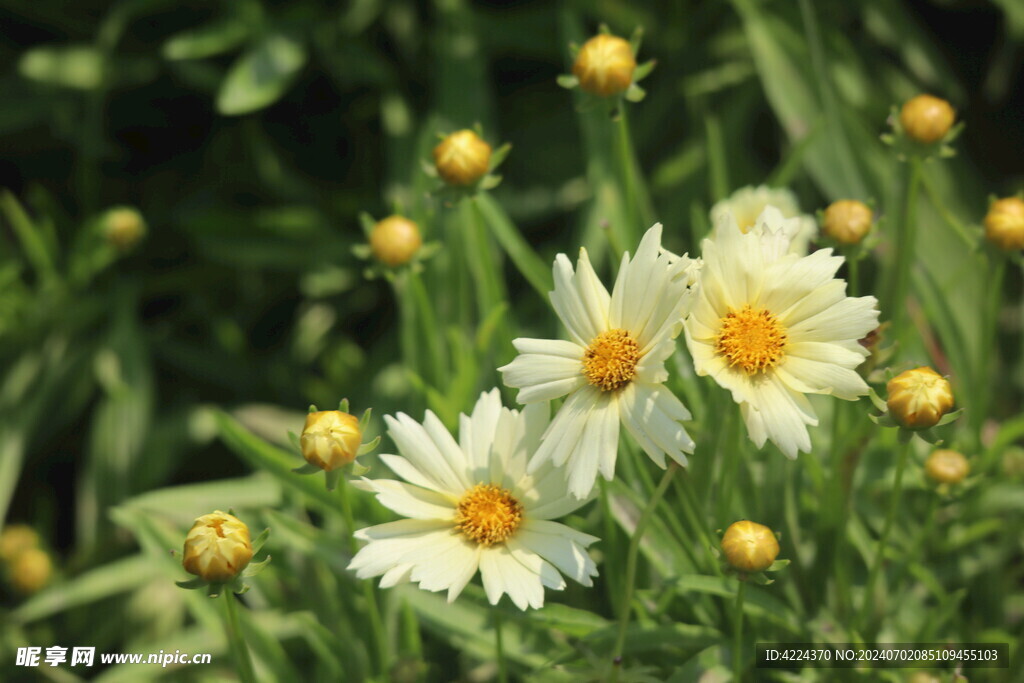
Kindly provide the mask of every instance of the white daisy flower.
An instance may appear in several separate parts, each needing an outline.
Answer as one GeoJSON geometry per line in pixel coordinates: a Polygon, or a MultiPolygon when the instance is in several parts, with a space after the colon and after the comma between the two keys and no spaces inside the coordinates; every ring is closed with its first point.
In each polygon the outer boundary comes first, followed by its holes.
{"type": "Polygon", "coordinates": [[[663,384],[669,376],[663,363],[672,353],[692,296],[690,286],[697,264],[686,256],[678,257],[660,250],[661,224],[657,224],[646,232],[633,259],[625,253],[611,296],[596,276],[585,249],[581,249],[575,273],[566,255],[558,254],[554,266],[554,290],[550,295],[554,310],[569,332],[570,341],[518,338],[512,342],[521,355],[499,370],[506,385],[520,389],[517,400],[525,405],[568,396],[548,428],[530,466],[531,472],[552,460],[557,467],[568,463],[569,491],[578,497],[586,497],[592,490],[598,471],[608,480],[613,478],[621,423],[659,467],[666,467],[665,454],[684,466],[687,462],[684,452],[692,452],[694,443],[679,421],[690,419],[690,412],[663,384]]]}
{"type": "Polygon", "coordinates": [[[735,226],[745,233],[755,226],[757,220],[767,206],[772,206],[779,210],[784,218],[791,219],[784,224],[784,231],[790,240],[789,251],[802,256],[808,254],[809,242],[818,236],[818,225],[812,216],[801,213],[795,194],[786,188],[774,188],[762,185],[757,187],[750,186],[739,189],[727,198],[716,203],[710,211],[712,225],[719,226],[726,215],[731,215],[735,222],[735,226]]]}
{"type": "Polygon", "coordinates": [[[879,314],[875,297],[847,298],[845,281],[833,277],[844,260],[825,248],[805,257],[786,252],[790,244],[783,232],[784,217],[771,206],[761,214],[754,229],[745,234],[730,228],[723,216],[713,239],[702,241],[703,266],[697,299],[685,323],[686,339],[698,375],[711,375],[719,385],[731,391],[742,412],[751,440],[760,447],[769,439],[792,459],[801,451],[810,452],[810,440],[806,425],[817,425],[818,419],[804,394],[829,394],[849,401],[868,393],[868,386],[854,370],[869,353],[858,342],[876,327],[879,314]]]}
{"type": "Polygon", "coordinates": [[[408,518],[359,530],[354,536],[369,543],[356,554],[349,566],[361,579],[382,575],[380,587],[390,587],[402,581],[414,581],[425,591],[447,590],[448,603],[456,598],[479,569],[488,600],[495,605],[505,592],[520,609],[543,607],[544,587],[561,591],[566,585],[559,571],[588,587],[598,572],[585,548],[598,539],[553,521],[588,502],[567,495],[563,473],[549,466],[527,474],[527,463],[548,423],[547,405],[531,406],[520,412],[502,407],[498,389],[482,394],[470,416],[460,415],[459,442],[454,439],[433,412],[427,411],[422,425],[403,413],[385,417],[389,433],[401,454],[379,456],[404,481],[364,479],[352,485],[376,493],[381,504],[408,518]]]}

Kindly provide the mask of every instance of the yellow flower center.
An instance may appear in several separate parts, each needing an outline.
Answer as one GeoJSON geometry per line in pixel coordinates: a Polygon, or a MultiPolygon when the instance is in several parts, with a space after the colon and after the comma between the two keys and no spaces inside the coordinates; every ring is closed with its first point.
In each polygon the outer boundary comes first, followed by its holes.
{"type": "Polygon", "coordinates": [[[591,384],[600,388],[604,391],[613,391],[621,388],[627,384],[635,377],[637,364],[640,357],[638,342],[625,330],[616,329],[600,333],[590,343],[583,356],[583,373],[591,384]]]}
{"type": "Polygon", "coordinates": [[[716,342],[716,351],[729,361],[730,366],[739,366],[750,375],[765,371],[776,366],[783,359],[787,338],[785,329],[775,316],[765,309],[754,309],[748,305],[741,310],[731,312],[721,319],[720,329],[716,342]]]}
{"type": "Polygon", "coordinates": [[[464,494],[457,506],[455,518],[456,526],[467,538],[486,547],[503,542],[516,532],[522,520],[522,506],[507,490],[491,484],[478,484],[464,494]]]}

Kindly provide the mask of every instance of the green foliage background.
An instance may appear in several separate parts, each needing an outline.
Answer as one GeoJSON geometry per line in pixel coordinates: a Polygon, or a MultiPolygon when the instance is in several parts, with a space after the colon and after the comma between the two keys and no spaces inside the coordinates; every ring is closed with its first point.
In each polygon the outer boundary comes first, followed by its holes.
{"type": "MultiPolygon", "coordinates": [[[[951,439],[972,457],[978,480],[937,512],[917,468],[896,531],[897,582],[912,576],[906,595],[889,594],[876,635],[895,640],[990,640],[1019,643],[1024,602],[1020,536],[1024,483],[1005,455],[1022,437],[1021,270],[1012,262],[997,279],[993,252],[965,248],[961,232],[976,240],[989,195],[1007,196],[1022,188],[1024,12],[1014,0],[983,2],[526,2],[509,6],[452,0],[409,2],[63,2],[7,0],[3,5],[0,195],[0,520],[33,524],[53,552],[59,575],[52,587],[27,600],[7,591],[0,613],[0,669],[11,664],[16,646],[95,643],[99,651],[212,651],[214,666],[153,672],[114,667],[99,673],[105,679],[168,675],[190,681],[231,674],[217,614],[207,599],[173,587],[184,574],[166,550],[179,547],[193,517],[232,505],[254,530],[270,525],[272,564],[249,595],[251,643],[266,679],[384,677],[359,626],[366,605],[346,567],[348,546],[334,495],[287,472],[298,463],[285,434],[300,429],[305,405],[333,406],[343,397],[379,415],[433,409],[451,427],[512,356],[511,336],[554,336],[556,323],[541,295],[554,253],[587,246],[600,272],[610,272],[609,226],[635,236],[655,220],[665,223],[667,248],[696,253],[710,205],[745,184],[790,186],[809,213],[840,197],[873,201],[883,215],[883,241],[865,266],[863,291],[877,294],[903,192],[903,167],[879,139],[892,106],[923,90],[949,98],[967,124],[955,158],[927,164],[909,314],[921,334],[900,348],[900,363],[932,363],[951,378],[968,411],[951,439]],[[571,66],[568,43],[584,41],[604,21],[620,36],[645,28],[640,59],[657,59],[644,102],[625,108],[641,183],[633,203],[622,191],[619,131],[604,110],[555,85],[571,66]],[[437,183],[421,169],[438,134],[477,123],[492,144],[512,143],[500,186],[472,208],[447,209],[427,196],[437,183]],[[412,216],[439,249],[418,280],[367,278],[351,247],[364,242],[359,213],[382,217],[396,210],[412,216]],[[113,205],[135,205],[149,224],[145,240],[124,255],[100,240],[102,211],[113,205]],[[959,21],[985,27],[992,44],[946,44],[929,21],[959,21]]],[[[748,515],[781,530],[794,570],[751,600],[750,618],[763,639],[827,640],[844,628],[850,582],[859,586],[890,485],[894,439],[872,436],[851,485],[855,499],[845,569],[824,561],[839,523],[829,513],[833,463],[783,466],[770,448],[745,465],[713,458],[733,405],[685,373],[677,385],[704,436],[694,457],[695,511],[712,531],[748,515]]],[[[648,614],[629,641],[629,663],[654,680],[689,680],[728,665],[728,605],[735,589],[702,554],[712,546],[667,503],[642,549],[641,596],[648,614]]],[[[479,590],[440,610],[438,596],[398,588],[384,595],[393,680],[486,679],[493,647],[479,590]]],[[[552,662],[581,667],[607,649],[620,572],[612,562],[593,592],[573,587],[536,615],[507,614],[507,653],[515,674],[557,677],[552,662]]],[[[629,461],[610,498],[614,522],[593,505],[576,522],[603,537],[605,554],[624,544],[653,482],[644,462],[629,461]]],[[[375,502],[354,500],[363,523],[391,519],[375,502]]],[[[865,435],[851,412],[844,447],[865,435]]],[[[840,450],[823,423],[815,445],[840,450]]]]}

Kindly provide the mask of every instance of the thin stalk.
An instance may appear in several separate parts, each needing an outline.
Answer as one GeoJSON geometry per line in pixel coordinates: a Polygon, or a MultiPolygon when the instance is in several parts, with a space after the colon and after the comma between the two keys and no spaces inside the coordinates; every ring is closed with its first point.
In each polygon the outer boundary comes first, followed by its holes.
{"type": "Polygon", "coordinates": [[[733,655],[733,667],[734,673],[733,680],[739,683],[742,679],[742,640],[743,618],[743,605],[746,581],[740,580],[736,595],[735,608],[734,646],[733,655]]]}
{"type": "Polygon", "coordinates": [[[983,341],[978,347],[977,362],[977,372],[974,390],[975,396],[972,405],[977,407],[971,411],[971,422],[977,438],[977,443],[981,444],[981,429],[985,416],[989,415],[989,408],[993,392],[993,381],[992,364],[998,360],[997,341],[999,312],[1002,304],[1003,284],[1006,265],[1006,259],[1001,255],[997,255],[994,264],[990,264],[991,280],[988,287],[988,299],[984,313],[983,341]]]}
{"type": "Polygon", "coordinates": [[[860,283],[859,272],[859,258],[854,254],[847,258],[849,282],[849,295],[854,297],[859,296],[861,291],[859,281],[860,283]]]}
{"type": "Polygon", "coordinates": [[[722,571],[716,559],[712,549],[715,545],[711,530],[704,517],[699,511],[700,507],[691,486],[690,476],[687,472],[677,480],[677,487],[681,495],[682,503],[681,507],[683,514],[690,526],[697,535],[710,567],[721,577],[722,571]]]}
{"type": "MultiPolygon", "coordinates": [[[[383,676],[387,674],[390,664],[390,657],[388,642],[376,596],[371,580],[361,580],[365,598],[370,626],[376,648],[378,671],[383,676]]],[[[354,556],[358,549],[358,544],[354,535],[355,525],[350,499],[347,479],[343,476],[339,479],[338,487],[342,503],[342,512],[346,527],[346,533],[348,538],[350,553],[354,556]]]]}
{"type": "Polygon", "coordinates": [[[975,239],[971,237],[968,230],[960,221],[955,218],[945,205],[940,195],[936,190],[932,181],[924,174],[921,180],[923,188],[928,199],[939,214],[942,219],[964,243],[968,249],[973,250],[977,245],[975,239]]]}
{"type": "Polygon", "coordinates": [[[246,641],[241,631],[237,610],[236,599],[233,592],[229,589],[224,589],[222,593],[225,606],[225,619],[230,650],[235,661],[239,679],[244,683],[255,683],[256,679],[246,641]]]}
{"type": "MultiPolygon", "coordinates": [[[[508,301],[503,278],[503,264],[496,256],[491,244],[484,217],[477,202],[472,199],[464,199],[461,206],[462,218],[468,247],[467,254],[467,266],[475,284],[478,313],[478,323],[482,322],[497,308],[508,301]]],[[[502,347],[498,349],[499,356],[511,358],[515,353],[511,343],[512,335],[509,324],[511,311],[507,311],[498,321],[493,340],[502,347]]]]}
{"type": "Polygon", "coordinates": [[[625,593],[619,620],[619,627],[612,658],[612,665],[609,680],[614,682],[617,678],[618,672],[617,662],[620,662],[623,653],[630,616],[634,591],[639,547],[640,541],[656,507],[666,491],[678,467],[674,462],[667,468],[658,485],[640,516],[630,542],[627,553],[625,593]]]}
{"type": "Polygon", "coordinates": [[[624,233],[628,243],[627,249],[633,249],[638,241],[640,232],[650,226],[652,219],[646,193],[641,194],[642,180],[639,176],[636,159],[628,124],[625,108],[620,108],[616,121],[617,127],[617,141],[618,165],[622,177],[624,201],[626,208],[626,214],[631,220],[624,233]]]}
{"type": "Polygon", "coordinates": [[[906,315],[906,299],[909,287],[910,272],[915,255],[917,221],[916,216],[918,196],[922,175],[921,159],[912,156],[908,162],[904,210],[897,237],[895,272],[893,281],[892,298],[889,305],[892,317],[894,338],[899,342],[904,339],[906,315]]]}
{"type": "Polygon", "coordinates": [[[504,655],[504,651],[502,633],[502,620],[500,614],[497,609],[493,609],[493,619],[495,638],[495,643],[496,657],[498,669],[498,679],[500,683],[507,683],[508,679],[507,663],[504,655]]]}
{"type": "Polygon", "coordinates": [[[874,590],[883,562],[886,547],[898,510],[900,501],[903,472],[912,446],[913,436],[900,448],[898,457],[894,482],[891,496],[889,509],[877,546],[876,552],[870,568],[861,610],[858,621],[858,631],[863,632],[867,625],[871,610],[874,590]]]}
{"type": "Polygon", "coordinates": [[[410,270],[407,274],[408,291],[415,305],[418,318],[421,324],[420,334],[433,370],[435,378],[445,377],[447,371],[439,341],[443,336],[443,331],[439,328],[434,308],[423,284],[422,279],[419,274],[410,270]]]}
{"type": "MultiPolygon", "coordinates": [[[[609,482],[602,477],[598,477],[599,493],[599,500],[604,528],[604,537],[607,541],[610,557],[620,557],[620,550],[618,541],[619,536],[615,527],[609,500],[609,482]]],[[[622,595],[617,563],[606,563],[603,573],[608,595],[608,599],[614,613],[621,613],[622,607],[620,600],[622,595]]]]}

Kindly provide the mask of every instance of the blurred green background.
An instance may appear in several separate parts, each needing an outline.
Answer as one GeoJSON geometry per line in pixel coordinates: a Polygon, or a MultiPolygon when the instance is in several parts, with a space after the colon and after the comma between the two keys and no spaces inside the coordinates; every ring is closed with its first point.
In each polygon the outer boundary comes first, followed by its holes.
{"type": "MultiPolygon", "coordinates": [[[[364,240],[358,213],[436,215],[422,166],[438,133],[481,123],[489,142],[513,144],[494,195],[546,264],[555,253],[594,243],[614,210],[603,195],[600,114],[575,112],[574,97],[554,81],[570,67],[569,41],[581,42],[605,21],[618,36],[645,28],[640,60],[657,59],[645,101],[628,109],[633,141],[668,248],[694,251],[711,204],[740,186],[767,182],[793,187],[807,213],[841,197],[854,197],[893,207],[899,168],[879,139],[892,106],[923,90],[950,99],[967,127],[955,159],[934,172],[933,182],[961,221],[979,224],[990,193],[1005,196],[1024,186],[1024,5],[1017,0],[824,1],[811,3],[818,25],[809,33],[798,2],[624,2],[315,1],[125,2],[6,0],[0,5],[0,188],[6,188],[0,220],[0,520],[30,522],[44,534],[68,576],[124,554],[133,542],[110,521],[107,509],[154,487],[239,475],[249,470],[217,440],[203,409],[214,404],[236,410],[277,442],[309,402],[332,407],[343,395],[381,415],[402,410],[418,417],[430,399],[402,369],[393,292],[383,279],[367,279],[350,248],[364,240]],[[125,254],[95,240],[103,210],[116,205],[135,206],[149,226],[146,238],[125,254]]],[[[1021,411],[1020,311],[1007,316],[998,350],[1009,383],[993,403],[993,418],[1013,417],[1021,411]]],[[[921,238],[928,269],[947,278],[957,262],[958,244],[926,210],[921,238]]],[[[519,273],[510,266],[504,276],[520,321],[546,309],[519,273]]],[[[968,273],[950,289],[951,305],[969,309],[985,286],[968,273]]],[[[485,367],[468,380],[468,396],[497,384],[496,373],[485,367]]],[[[1004,286],[1010,301],[1021,297],[1020,271],[1011,268],[1004,286]]],[[[427,241],[442,239],[437,220],[423,223],[427,241]]],[[[984,385],[980,362],[966,382],[984,385]]],[[[994,353],[973,337],[974,354],[994,353]]]]}

